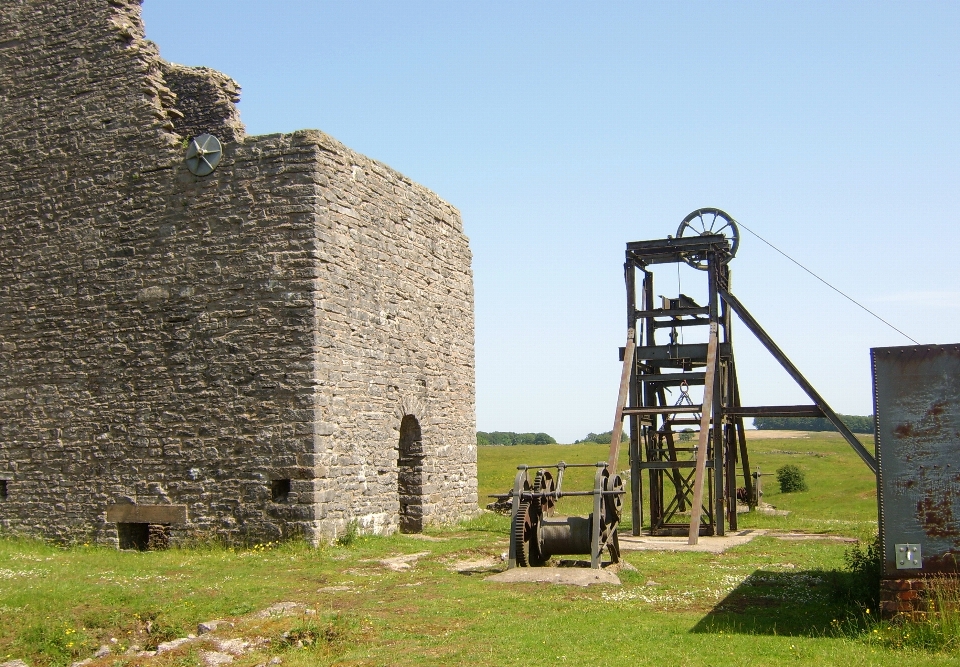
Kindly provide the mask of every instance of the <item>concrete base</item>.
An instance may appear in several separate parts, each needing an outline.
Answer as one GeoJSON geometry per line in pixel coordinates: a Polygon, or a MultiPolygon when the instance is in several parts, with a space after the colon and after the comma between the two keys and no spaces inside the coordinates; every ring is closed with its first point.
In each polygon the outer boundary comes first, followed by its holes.
{"type": "Polygon", "coordinates": [[[485,578],[484,581],[499,583],[545,583],[580,586],[584,587],[597,584],[621,585],[619,578],[613,569],[607,568],[598,570],[578,567],[517,567],[485,578]]]}
{"type": "Polygon", "coordinates": [[[759,529],[749,529],[730,533],[722,537],[718,536],[700,536],[696,545],[687,544],[688,538],[671,536],[662,537],[646,536],[636,536],[620,533],[619,540],[621,551],[686,551],[720,553],[731,547],[747,543],[755,537],[766,534],[767,530],[759,529]]]}

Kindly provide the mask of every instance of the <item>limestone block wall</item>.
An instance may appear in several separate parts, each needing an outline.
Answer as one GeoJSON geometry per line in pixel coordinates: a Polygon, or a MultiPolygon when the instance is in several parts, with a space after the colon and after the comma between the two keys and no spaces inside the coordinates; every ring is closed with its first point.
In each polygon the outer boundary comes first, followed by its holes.
{"type": "Polygon", "coordinates": [[[425,523],[454,520],[476,508],[472,279],[469,247],[456,210],[407,178],[315,131],[247,138],[234,105],[240,87],[218,72],[166,64],[144,36],[136,0],[0,1],[0,477],[7,493],[0,500],[0,525],[5,531],[117,543],[122,522],[169,523],[173,540],[191,534],[266,540],[302,532],[314,540],[334,536],[353,520],[372,530],[394,530],[399,526],[398,448],[401,419],[413,414],[423,430],[422,512],[425,523]],[[196,178],[183,165],[185,141],[199,132],[212,132],[224,142],[224,159],[212,176],[196,178]]]}
{"type": "Polygon", "coordinates": [[[164,83],[168,88],[161,93],[165,108],[177,134],[189,138],[206,132],[213,134],[223,141],[237,141],[243,139],[245,132],[238,111],[234,105],[240,98],[240,86],[231,78],[211,69],[202,67],[187,67],[171,63],[160,62],[164,83]]]}
{"type": "Polygon", "coordinates": [[[317,189],[322,206],[317,228],[318,254],[317,346],[315,350],[318,390],[318,486],[324,495],[319,518],[337,520],[358,514],[369,526],[396,525],[397,447],[402,415],[413,414],[422,427],[424,452],[423,512],[434,521],[449,521],[476,507],[476,444],[474,406],[472,278],[469,263],[470,252],[457,211],[426,190],[388,168],[348,150],[324,135],[316,134],[320,156],[317,167],[317,189]],[[339,497],[347,489],[353,499],[353,510],[339,497]]]}

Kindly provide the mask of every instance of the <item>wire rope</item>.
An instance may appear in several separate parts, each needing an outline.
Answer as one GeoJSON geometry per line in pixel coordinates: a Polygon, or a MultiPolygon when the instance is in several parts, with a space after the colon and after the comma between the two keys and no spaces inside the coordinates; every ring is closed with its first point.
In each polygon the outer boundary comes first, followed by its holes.
{"type": "Polygon", "coordinates": [[[828,282],[777,247],[746,226],[738,220],[737,225],[747,231],[767,245],[805,271],[828,287],[836,292],[875,318],[906,338],[916,344],[921,344],[913,338],[878,315],[871,310],[828,282]]]}

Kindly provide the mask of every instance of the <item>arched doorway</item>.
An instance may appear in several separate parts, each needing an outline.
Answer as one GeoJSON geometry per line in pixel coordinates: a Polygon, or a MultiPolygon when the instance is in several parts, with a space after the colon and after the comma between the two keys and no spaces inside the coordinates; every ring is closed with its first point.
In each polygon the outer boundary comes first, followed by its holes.
{"type": "Polygon", "coordinates": [[[416,416],[408,414],[404,416],[401,423],[398,453],[398,492],[400,507],[399,521],[401,533],[420,533],[423,527],[423,508],[422,504],[423,490],[423,462],[424,458],[421,428],[416,416]]]}

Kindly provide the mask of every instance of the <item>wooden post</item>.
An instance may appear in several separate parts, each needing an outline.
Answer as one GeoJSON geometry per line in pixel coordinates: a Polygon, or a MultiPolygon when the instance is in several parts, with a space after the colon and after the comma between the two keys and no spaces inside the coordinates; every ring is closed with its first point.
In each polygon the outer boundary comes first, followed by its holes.
{"type": "Polygon", "coordinates": [[[711,322],[710,327],[705,374],[704,394],[701,415],[700,431],[698,441],[694,482],[694,493],[691,509],[691,518],[688,539],[688,545],[694,545],[698,543],[703,496],[708,439],[713,408],[714,378],[717,365],[718,329],[716,322],[711,322]]]}
{"type": "Polygon", "coordinates": [[[611,439],[608,463],[608,470],[611,477],[616,474],[619,455],[621,438],[623,427],[623,411],[628,397],[635,347],[635,330],[631,328],[628,332],[628,337],[625,349],[622,373],[611,439]]]}

